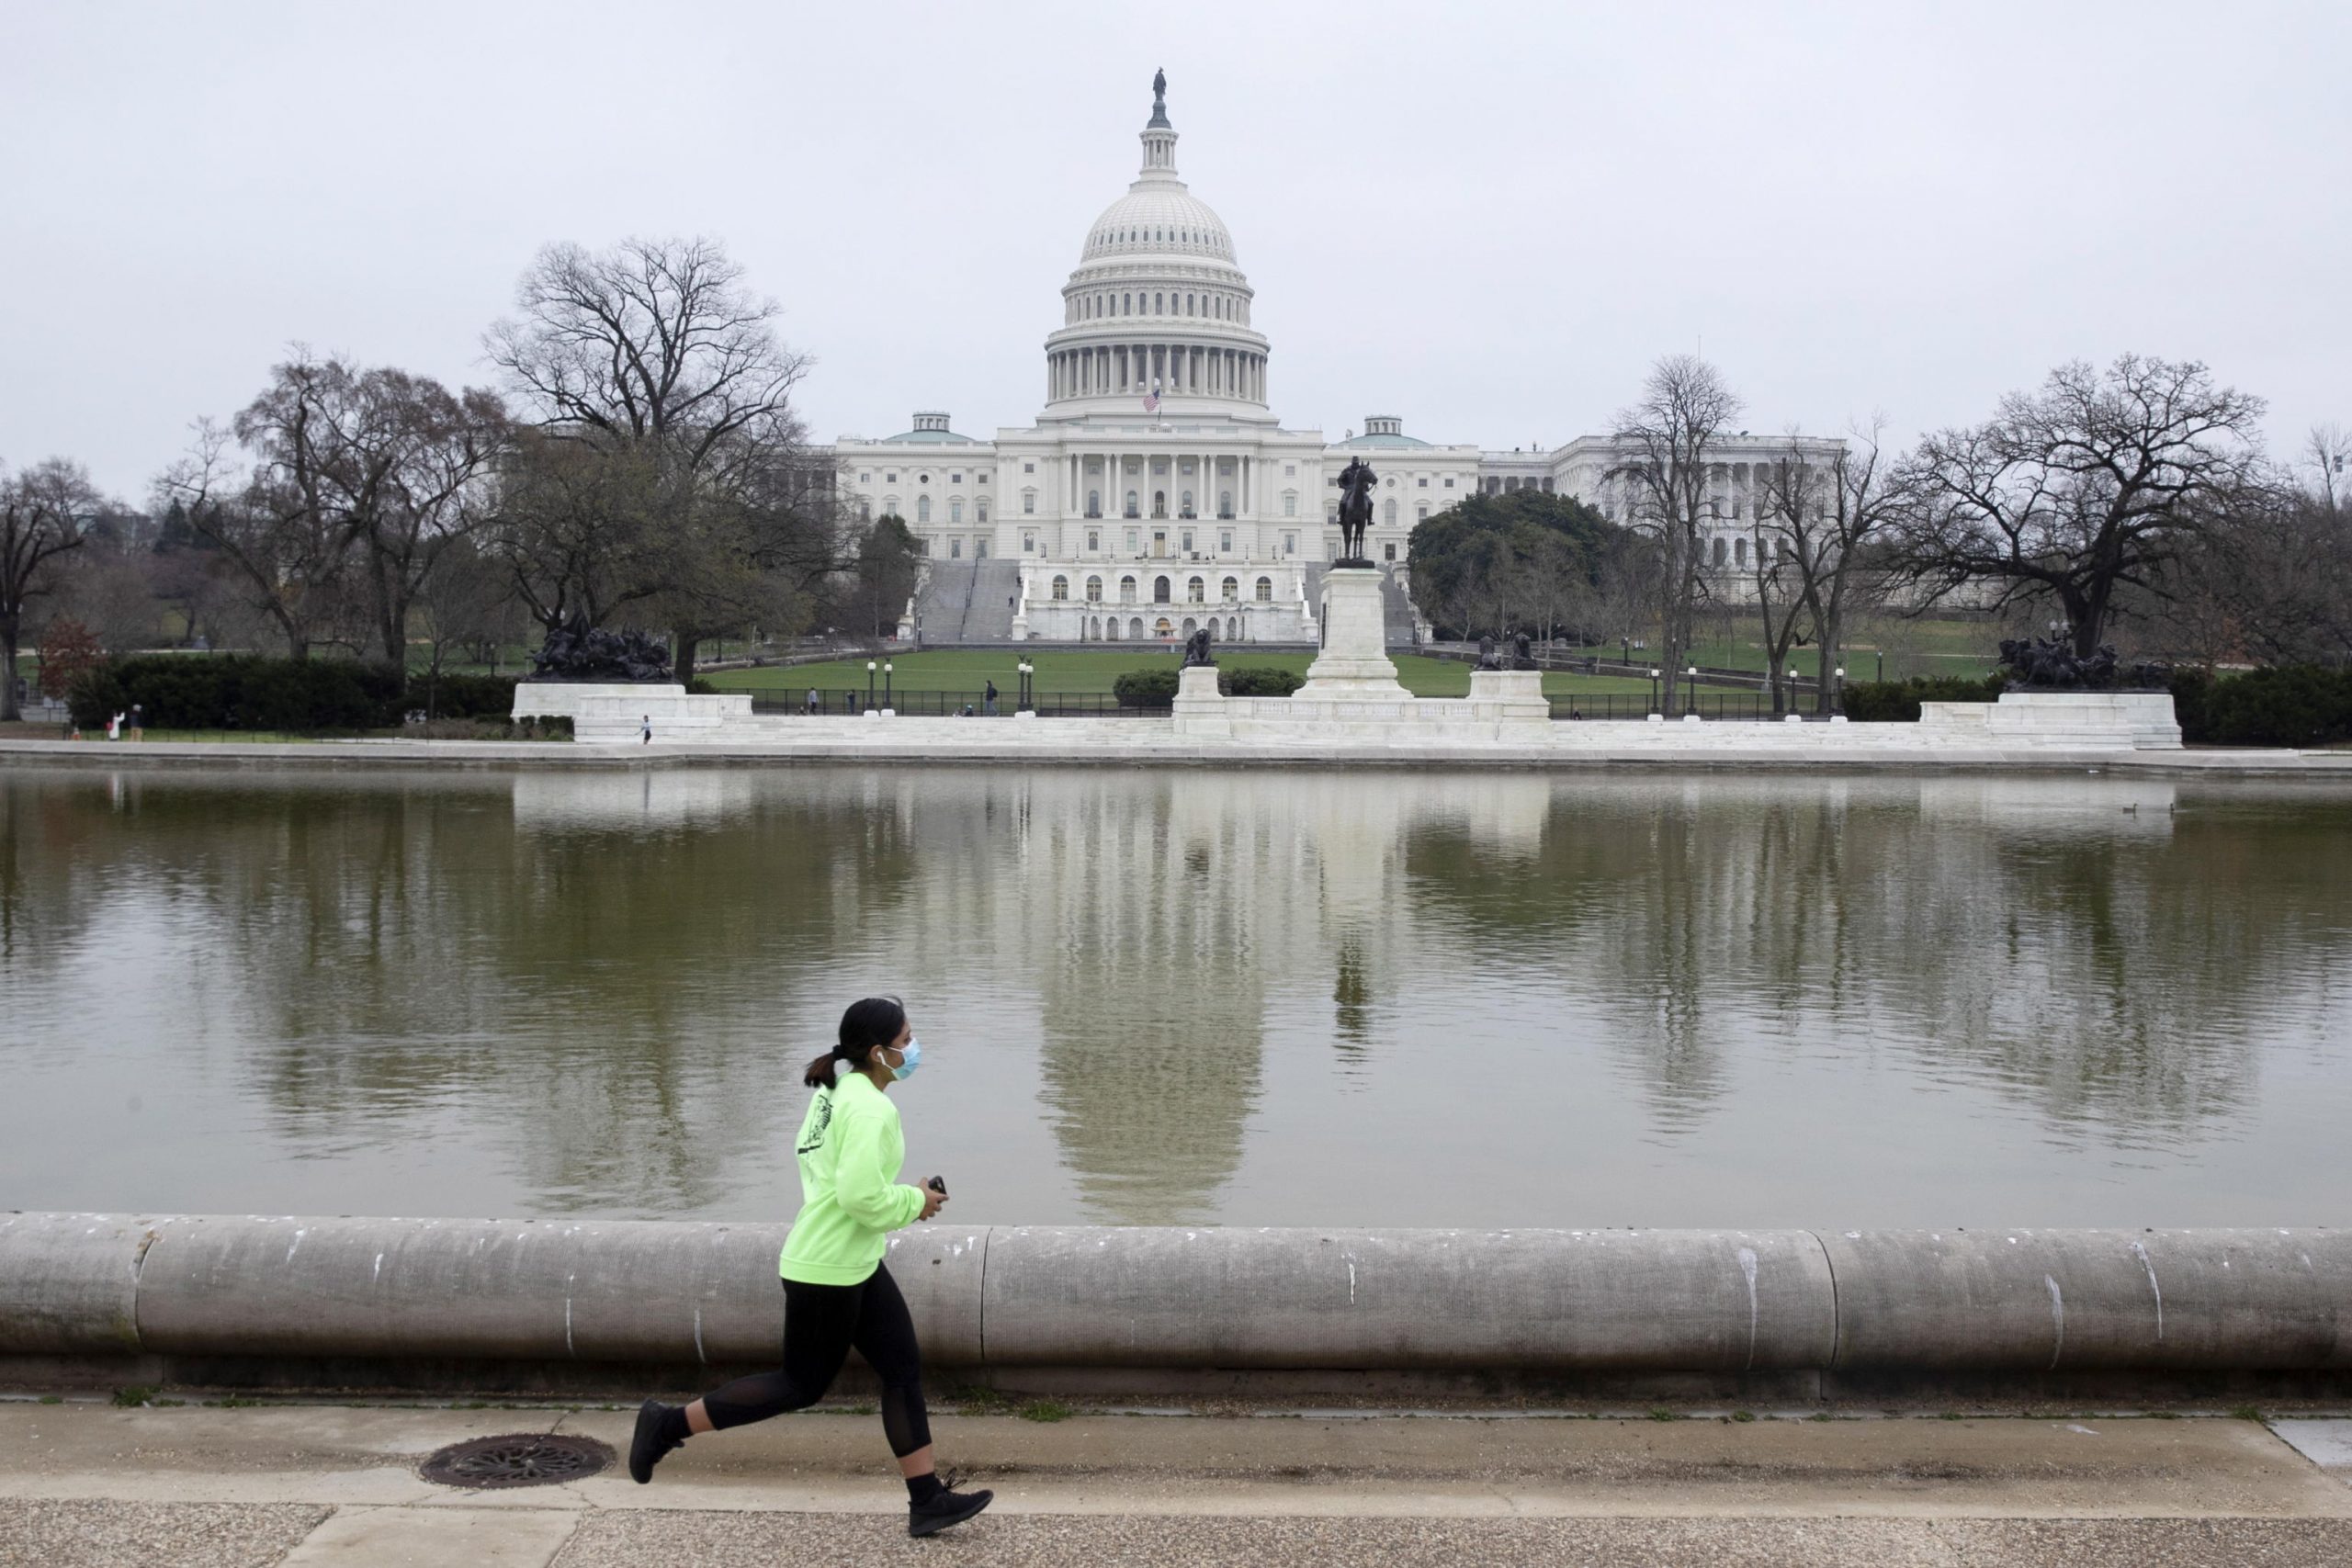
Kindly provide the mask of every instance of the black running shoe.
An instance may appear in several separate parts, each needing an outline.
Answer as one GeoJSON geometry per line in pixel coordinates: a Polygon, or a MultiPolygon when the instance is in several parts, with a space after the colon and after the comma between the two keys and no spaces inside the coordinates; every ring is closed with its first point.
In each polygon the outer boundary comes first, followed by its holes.
{"type": "Polygon", "coordinates": [[[951,1483],[924,1503],[910,1505],[909,1535],[919,1538],[932,1535],[970,1519],[981,1512],[993,1501],[993,1492],[986,1489],[967,1494],[956,1492],[951,1483]]]}
{"type": "Polygon", "coordinates": [[[682,1446],[684,1437],[665,1436],[676,1408],[649,1398],[641,1406],[637,1418],[629,1455],[628,1467],[632,1479],[640,1484],[649,1483],[655,1465],[670,1452],[682,1446]]]}

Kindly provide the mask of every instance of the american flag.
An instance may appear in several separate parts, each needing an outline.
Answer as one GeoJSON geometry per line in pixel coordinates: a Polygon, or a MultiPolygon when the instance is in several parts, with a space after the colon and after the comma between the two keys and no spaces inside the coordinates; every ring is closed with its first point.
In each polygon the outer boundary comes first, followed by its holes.
{"type": "Polygon", "coordinates": [[[1156,389],[1147,392],[1143,400],[1143,409],[1148,413],[1156,413],[1159,405],[1159,398],[1156,389]]]}

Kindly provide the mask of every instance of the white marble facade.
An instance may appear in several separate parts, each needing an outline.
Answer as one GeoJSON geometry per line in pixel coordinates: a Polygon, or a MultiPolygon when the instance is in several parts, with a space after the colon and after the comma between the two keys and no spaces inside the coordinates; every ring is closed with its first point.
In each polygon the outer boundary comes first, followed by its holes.
{"type": "MultiPolygon", "coordinates": [[[[1337,558],[1336,476],[1353,457],[1364,457],[1380,476],[1365,553],[1402,572],[1413,526],[1473,493],[1533,488],[1572,495],[1622,519],[1627,511],[1610,478],[1611,442],[1589,435],[1547,450],[1484,451],[1477,445],[1438,445],[1406,434],[1398,415],[1374,414],[1333,442],[1321,430],[1283,428],[1270,406],[1270,341],[1254,325],[1255,299],[1227,227],[1177,175],[1175,131],[1157,92],[1136,179],[1086,230],[1079,264],[1062,286],[1062,322],[1046,337],[1046,403],[1034,423],[981,439],[956,433],[946,412],[919,411],[906,433],[878,440],[844,436],[836,445],[842,486],[864,516],[902,516],[933,561],[1017,560],[1012,636],[1052,641],[1170,640],[1210,621],[1223,641],[1313,642],[1317,635],[1306,566],[1337,558]]],[[[1746,566],[1753,527],[1751,469],[1786,449],[1786,438],[1740,437],[1724,445],[1717,540],[1726,572],[1746,566]]]]}

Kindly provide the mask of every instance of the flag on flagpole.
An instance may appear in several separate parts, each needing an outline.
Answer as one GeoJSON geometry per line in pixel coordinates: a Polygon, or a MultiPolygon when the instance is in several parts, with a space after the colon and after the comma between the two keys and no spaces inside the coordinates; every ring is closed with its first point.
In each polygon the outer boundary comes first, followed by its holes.
{"type": "Polygon", "coordinates": [[[1143,401],[1144,411],[1148,413],[1156,413],[1160,404],[1158,391],[1154,389],[1147,392],[1143,401]]]}

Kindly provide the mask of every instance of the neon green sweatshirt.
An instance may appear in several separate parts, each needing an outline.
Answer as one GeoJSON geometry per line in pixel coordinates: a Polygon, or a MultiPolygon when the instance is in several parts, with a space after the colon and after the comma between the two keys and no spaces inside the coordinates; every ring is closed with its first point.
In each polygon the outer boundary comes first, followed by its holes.
{"type": "Polygon", "coordinates": [[[925,1197],[920,1187],[894,1184],[905,1158],[899,1111],[868,1078],[842,1066],[834,1089],[816,1090],[796,1144],[805,1202],[789,1233],[778,1264],[781,1277],[799,1283],[856,1285],[872,1275],[887,1250],[887,1233],[912,1223],[922,1212],[925,1197]]]}

